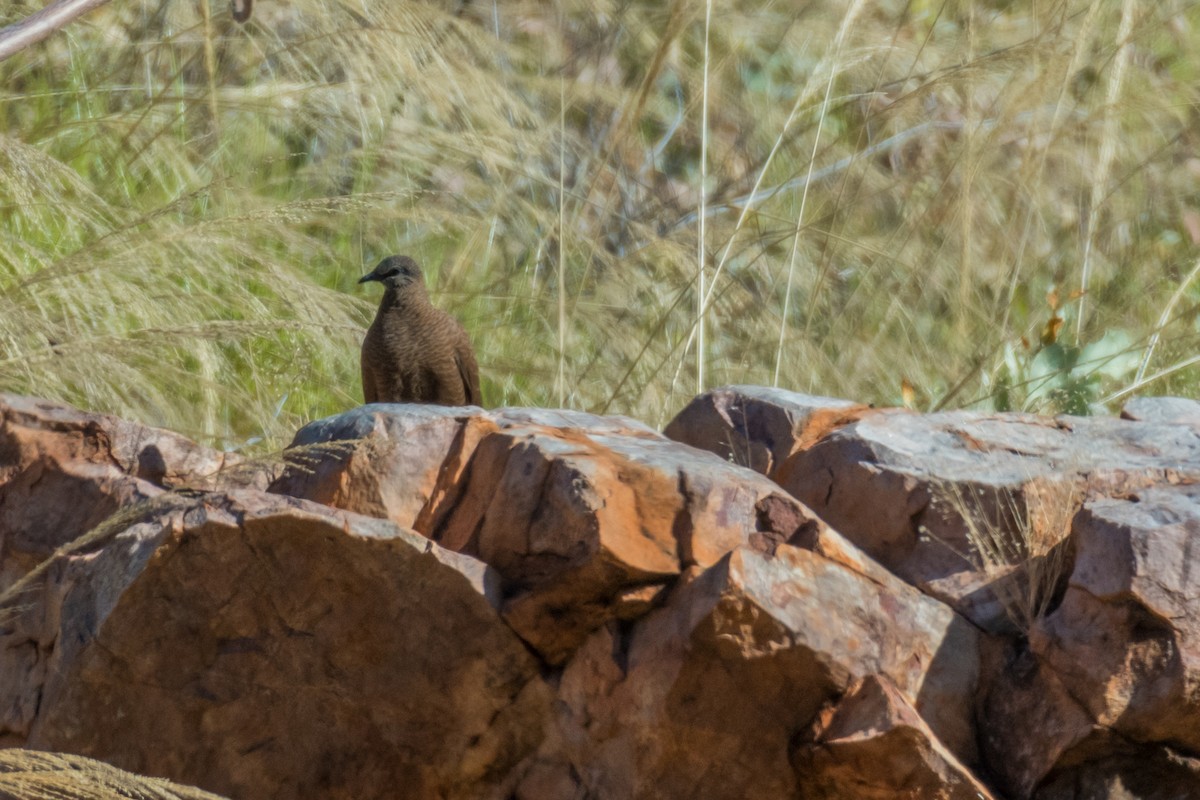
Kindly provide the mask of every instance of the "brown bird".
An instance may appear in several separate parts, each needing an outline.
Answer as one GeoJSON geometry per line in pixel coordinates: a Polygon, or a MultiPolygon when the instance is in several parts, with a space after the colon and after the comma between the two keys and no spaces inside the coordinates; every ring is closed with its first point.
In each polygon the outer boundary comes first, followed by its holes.
{"type": "Polygon", "coordinates": [[[361,369],[365,402],[403,402],[454,405],[481,404],[477,363],[466,331],[453,317],[431,304],[420,268],[411,257],[392,256],[382,260],[372,272],[362,277],[359,282],[379,281],[384,284],[385,291],[376,316],[368,330],[361,350],[361,369]]]}

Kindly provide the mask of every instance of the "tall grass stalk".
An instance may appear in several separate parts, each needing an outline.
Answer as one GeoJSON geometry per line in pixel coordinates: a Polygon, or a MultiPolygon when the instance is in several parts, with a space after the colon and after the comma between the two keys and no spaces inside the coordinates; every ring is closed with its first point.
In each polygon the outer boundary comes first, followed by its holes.
{"type": "Polygon", "coordinates": [[[709,81],[711,65],[710,35],[713,0],[706,0],[704,21],[701,108],[699,179],[698,193],[699,201],[699,228],[697,250],[696,315],[695,329],[697,340],[696,367],[696,391],[701,394],[705,389],[705,363],[707,350],[705,337],[708,297],[706,260],[707,231],[706,212],[708,185],[709,109],[709,81]]]}
{"type": "MultiPolygon", "coordinates": [[[[827,117],[831,95],[845,38],[850,26],[861,10],[863,2],[853,2],[846,12],[827,58],[829,74],[817,122],[805,180],[802,188],[799,210],[796,216],[796,224],[788,257],[787,281],[785,286],[783,308],[780,318],[779,335],[772,381],[772,386],[778,387],[784,348],[791,295],[795,276],[796,258],[804,221],[804,217],[820,142],[820,134],[827,117]]],[[[773,149],[777,149],[784,135],[791,126],[800,107],[798,98],[773,149]]],[[[772,159],[768,155],[767,164],[772,159]]],[[[755,192],[759,188],[756,182],[755,192]]]]}
{"type": "MultiPolygon", "coordinates": [[[[1091,188],[1086,217],[1080,285],[1080,297],[1076,331],[1076,342],[1082,340],[1087,307],[1097,231],[1100,221],[1100,214],[1109,190],[1107,183],[1117,144],[1118,131],[1118,117],[1111,112],[1104,116],[1095,176],[1091,188]]],[[[1123,0],[1120,25],[1116,35],[1116,44],[1106,88],[1105,104],[1108,109],[1118,109],[1130,52],[1130,42],[1136,10],[1136,0],[1123,0]]]]}

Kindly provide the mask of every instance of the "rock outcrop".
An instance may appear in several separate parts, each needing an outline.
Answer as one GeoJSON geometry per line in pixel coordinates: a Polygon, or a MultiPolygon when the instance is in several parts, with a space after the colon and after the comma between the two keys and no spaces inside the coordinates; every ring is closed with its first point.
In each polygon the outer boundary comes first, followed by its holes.
{"type": "Polygon", "coordinates": [[[536,661],[497,615],[490,590],[496,574],[475,559],[449,552],[391,523],[284,497],[243,490],[151,500],[124,523],[56,556],[19,590],[0,643],[0,725],[8,739],[36,749],[86,754],[138,773],[168,777],[234,797],[480,797],[492,796],[508,774],[541,743],[552,700],[536,661]]]}
{"type": "Polygon", "coordinates": [[[656,597],[688,566],[709,567],[742,543],[768,552],[780,543],[814,537],[821,524],[813,514],[766,478],[672,442],[635,421],[573,412],[513,409],[490,412],[433,407],[373,405],[309,425],[298,433],[294,447],[331,449],[344,442],[339,455],[314,465],[289,466],[270,489],[405,524],[449,549],[476,556],[495,568],[502,578],[504,619],[549,663],[560,666],[590,633],[607,622],[633,619],[649,611],[656,597]]]}
{"type": "Polygon", "coordinates": [[[171,432],[31,398],[0,394],[0,591],[44,560],[62,545],[69,544],[122,507],[160,494],[165,487],[203,483],[240,460],[236,456],[210,450],[171,432]]]}
{"type": "MultiPolygon", "coordinates": [[[[841,420],[817,438],[794,436],[784,459],[773,461],[766,473],[834,528],[903,580],[951,606],[985,631],[976,717],[983,765],[999,789],[1010,797],[1126,797],[1112,787],[1153,784],[1155,774],[1175,793],[1149,796],[1200,796],[1193,759],[1199,752],[1200,709],[1196,709],[1195,604],[1200,594],[1193,576],[1194,540],[1199,534],[1200,431],[1193,401],[1156,397],[1128,404],[1121,419],[951,412],[923,415],[893,408],[848,416],[840,401],[821,411],[824,399],[775,392],[769,398],[780,408],[757,416],[804,413],[810,419],[841,420]]],[[[711,407],[738,408],[766,403],[762,391],[732,386],[697,398],[666,430],[682,436],[703,421],[714,441],[708,449],[723,454],[722,441],[766,435],[730,413],[722,418],[732,431],[713,430],[711,407]]],[[[774,434],[763,448],[779,444],[774,434]]]]}
{"type": "Polygon", "coordinates": [[[633,420],[566,411],[370,405],[305,426],[282,458],[258,464],[210,451],[173,434],[36,400],[0,397],[0,743],[77,755],[229,797],[660,798],[899,798],[1087,800],[1200,796],[1199,582],[1192,564],[1200,531],[1200,432],[1185,403],[1130,403],[1123,419],[912,413],[753,387],[729,387],[700,396],[661,434],[633,420]]]}

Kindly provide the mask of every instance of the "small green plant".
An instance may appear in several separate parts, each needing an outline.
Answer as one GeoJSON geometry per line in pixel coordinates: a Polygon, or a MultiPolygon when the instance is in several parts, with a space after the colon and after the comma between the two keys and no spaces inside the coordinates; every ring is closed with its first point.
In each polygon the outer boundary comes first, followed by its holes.
{"type": "Polygon", "coordinates": [[[1062,340],[1060,334],[1075,311],[1070,303],[1065,307],[1058,305],[1057,292],[1050,292],[1051,317],[1043,327],[1038,341],[1032,344],[1024,337],[1018,344],[1006,343],[1001,361],[992,378],[994,388],[990,397],[992,409],[999,411],[1017,410],[1078,415],[1107,412],[1099,403],[1106,392],[1131,380],[1138,368],[1141,352],[1127,331],[1111,328],[1095,341],[1073,344],[1062,340]]]}

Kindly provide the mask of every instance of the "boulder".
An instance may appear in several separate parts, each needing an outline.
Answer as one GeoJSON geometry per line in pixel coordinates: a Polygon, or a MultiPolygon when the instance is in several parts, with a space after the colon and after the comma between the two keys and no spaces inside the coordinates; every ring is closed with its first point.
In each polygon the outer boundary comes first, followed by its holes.
{"type": "Polygon", "coordinates": [[[812,724],[822,707],[868,676],[886,673],[948,751],[969,763],[975,757],[971,705],[977,682],[978,636],[976,629],[943,605],[882,571],[872,578],[814,551],[781,544],[773,555],[742,546],[705,571],[693,568],[663,607],[628,626],[609,625],[594,633],[566,667],[559,689],[565,751],[590,798],[640,797],[773,798],[797,796],[800,783],[789,757],[798,735],[812,724]]]}
{"type": "Polygon", "coordinates": [[[1073,516],[1084,497],[1119,494],[1157,483],[1200,479],[1200,438],[1188,427],[1099,418],[1043,418],[1030,415],[953,412],[923,415],[896,410],[876,413],[833,431],[810,448],[799,450],[773,473],[776,481],[840,532],[902,578],[950,604],[985,629],[999,633],[1025,628],[1056,601],[1071,558],[1066,540],[1073,516]]]}
{"type": "Polygon", "coordinates": [[[986,764],[998,787],[1012,800],[1032,797],[1033,792],[1065,757],[1098,732],[1094,720],[1072,695],[1063,680],[1034,654],[1023,640],[985,637],[981,641],[981,671],[977,713],[981,761],[986,764]]]}
{"type": "Polygon", "coordinates": [[[1128,497],[1097,500],[1086,505],[1075,527],[1076,562],[1062,604],[1031,631],[1029,646],[1067,682],[1073,694],[1097,722],[1134,741],[1171,742],[1200,753],[1200,570],[1194,561],[1200,549],[1200,485],[1146,489],[1128,497]]]}
{"type": "MultiPolygon", "coordinates": [[[[1030,629],[1027,647],[1010,644],[1001,658],[987,658],[980,717],[988,721],[982,741],[984,754],[1004,786],[1019,798],[1051,783],[1058,788],[1046,796],[1067,797],[1065,771],[1079,772],[1078,763],[1090,763],[1097,775],[1116,769],[1109,783],[1133,780],[1130,766],[1117,768],[1118,762],[1137,766],[1147,748],[1157,753],[1166,745],[1185,754],[1170,758],[1172,781],[1187,781],[1200,793],[1192,763],[1185,755],[1200,753],[1200,581],[1192,556],[1200,545],[1200,485],[1151,487],[1122,497],[1096,499],[1085,504],[1077,517],[1073,534],[1075,559],[1062,602],[1030,629]],[[1097,756],[1097,741],[1106,745],[1097,756]]],[[[1077,797],[1108,797],[1088,790],[1077,797]]]]}
{"type": "Polygon", "coordinates": [[[56,555],[7,594],[2,612],[8,617],[0,637],[0,734],[11,743],[96,757],[135,772],[165,777],[235,797],[390,797],[401,787],[410,796],[456,798],[499,797],[538,746],[550,715],[550,695],[535,660],[497,614],[496,574],[477,560],[451,552],[391,523],[276,495],[243,490],[228,493],[166,494],[131,509],[56,555]]]}
{"type": "Polygon", "coordinates": [[[729,386],[711,390],[695,397],[663,430],[668,438],[714,453],[723,459],[769,475],[795,451],[810,445],[835,428],[853,421],[871,411],[867,406],[844,400],[801,394],[777,388],[754,386],[729,386]]]}
{"type": "Polygon", "coordinates": [[[295,445],[308,449],[346,443],[347,451],[302,470],[287,470],[271,489],[408,524],[448,549],[476,556],[495,568],[502,578],[504,619],[550,664],[562,664],[589,633],[609,621],[631,619],[648,612],[663,589],[688,565],[709,566],[743,543],[768,552],[782,542],[813,538],[821,524],[813,514],[762,476],[695,449],[668,440],[638,422],[574,412],[511,409],[492,412],[407,405],[375,405],[315,423],[300,431],[295,445]]]}
{"type": "Polygon", "coordinates": [[[993,800],[990,791],[936,738],[914,708],[885,676],[871,675],[855,683],[837,705],[820,718],[811,740],[798,748],[791,758],[800,782],[800,795],[808,800],[931,800],[993,800]]]}
{"type": "Polygon", "coordinates": [[[86,412],[58,403],[0,393],[0,592],[51,554],[106,519],[121,506],[160,494],[164,487],[201,484],[212,480],[222,471],[239,462],[239,457],[205,448],[177,434],[101,414],[86,412]]]}
{"type": "MultiPolygon", "coordinates": [[[[466,409],[441,406],[401,404],[371,404],[303,426],[284,454],[284,466],[268,490],[387,520],[411,529],[432,495],[441,468],[451,455],[464,447],[463,436],[471,413],[466,409]]],[[[476,442],[466,445],[468,458],[476,442]]]]}
{"type": "Polygon", "coordinates": [[[1200,797],[1200,759],[1183,755],[1166,746],[1141,746],[1121,741],[1116,752],[1098,752],[1091,759],[1078,761],[1057,771],[1036,793],[1033,800],[1181,800],[1200,797]]]}

